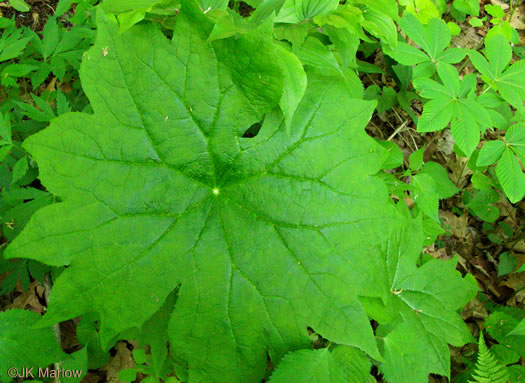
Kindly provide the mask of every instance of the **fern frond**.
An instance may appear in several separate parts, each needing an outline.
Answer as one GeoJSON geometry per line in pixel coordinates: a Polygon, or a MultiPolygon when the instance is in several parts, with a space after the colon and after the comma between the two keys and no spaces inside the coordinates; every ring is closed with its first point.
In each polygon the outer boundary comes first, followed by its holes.
{"type": "Polygon", "coordinates": [[[469,383],[505,383],[509,382],[507,368],[500,363],[487,348],[482,332],[479,338],[479,348],[477,360],[473,376],[474,381],[469,381],[469,383]]]}

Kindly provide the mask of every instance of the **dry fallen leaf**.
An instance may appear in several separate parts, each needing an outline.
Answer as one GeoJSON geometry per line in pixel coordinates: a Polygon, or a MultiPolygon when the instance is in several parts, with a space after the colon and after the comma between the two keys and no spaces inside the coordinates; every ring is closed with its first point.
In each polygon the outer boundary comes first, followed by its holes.
{"type": "Polygon", "coordinates": [[[101,369],[107,371],[107,382],[119,383],[122,381],[118,379],[118,375],[121,370],[133,368],[135,367],[135,364],[131,350],[129,350],[125,342],[118,342],[116,346],[117,352],[111,359],[106,366],[101,369]]]}
{"type": "Polygon", "coordinates": [[[44,287],[40,285],[37,281],[33,281],[29,286],[28,290],[26,292],[18,282],[15,290],[18,294],[11,304],[6,307],[8,309],[14,308],[23,309],[27,309],[42,315],[45,311],[45,308],[40,301],[39,296],[42,300],[44,296],[44,287]]]}
{"type": "Polygon", "coordinates": [[[445,129],[442,134],[441,138],[438,141],[436,146],[439,151],[448,156],[452,155],[455,143],[455,142],[449,129],[445,129]]]}
{"type": "Polygon", "coordinates": [[[464,214],[461,216],[457,216],[453,213],[449,211],[441,210],[439,212],[439,216],[443,219],[445,223],[445,227],[448,227],[451,234],[456,237],[463,239],[467,237],[469,233],[467,229],[468,221],[468,215],[464,214]]]}
{"type": "Polygon", "coordinates": [[[516,252],[523,253],[525,253],[525,239],[521,239],[520,241],[516,242],[510,242],[504,246],[507,247],[507,248],[516,252]]]}
{"type": "Polygon", "coordinates": [[[489,315],[487,310],[485,306],[485,302],[481,302],[477,297],[475,299],[468,303],[463,310],[461,315],[465,319],[474,318],[481,319],[485,319],[489,315]]]}

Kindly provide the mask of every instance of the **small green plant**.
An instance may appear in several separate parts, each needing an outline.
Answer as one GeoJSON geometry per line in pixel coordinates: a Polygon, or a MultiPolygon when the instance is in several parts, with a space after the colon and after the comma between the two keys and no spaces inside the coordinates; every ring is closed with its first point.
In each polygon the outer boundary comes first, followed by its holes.
{"type": "MultiPolygon", "coordinates": [[[[415,66],[413,70],[412,78],[417,79],[421,77],[427,78],[433,76],[436,72],[437,64],[453,64],[461,62],[467,53],[464,49],[450,47],[451,35],[450,31],[445,22],[438,18],[433,18],[425,25],[420,22],[415,16],[410,13],[406,13],[400,21],[400,26],[405,34],[417,44],[421,49],[415,47],[404,42],[398,42],[397,49],[388,54],[393,58],[400,63],[406,66],[415,66]]],[[[450,74],[446,77],[451,76],[454,74],[450,74]]]]}
{"type": "MultiPolygon", "coordinates": [[[[133,359],[136,364],[136,368],[124,369],[119,372],[118,377],[120,381],[127,382],[131,383],[137,380],[137,375],[141,373],[144,377],[140,382],[151,383],[158,382],[158,372],[151,365],[150,357],[143,348],[133,349],[133,359]]],[[[167,377],[163,376],[163,381],[167,383],[180,383],[180,380],[173,376],[167,377]]]]}
{"type": "Polygon", "coordinates": [[[509,378],[505,366],[501,365],[492,354],[487,347],[482,332],[480,335],[478,344],[479,348],[477,360],[473,377],[474,380],[468,382],[475,383],[509,383],[509,378]]]}
{"type": "Polygon", "coordinates": [[[20,93],[18,86],[20,79],[27,78],[31,81],[31,89],[36,90],[52,73],[58,81],[70,82],[78,69],[82,54],[94,39],[94,31],[85,25],[81,25],[68,29],[63,28],[58,18],[60,14],[56,14],[48,19],[41,33],[42,39],[32,30],[26,27],[17,28],[14,20],[1,19],[0,26],[5,31],[0,41],[0,63],[1,83],[6,89],[1,92],[8,92],[9,98],[14,98],[20,93]],[[15,63],[6,61],[16,59],[15,63]]]}

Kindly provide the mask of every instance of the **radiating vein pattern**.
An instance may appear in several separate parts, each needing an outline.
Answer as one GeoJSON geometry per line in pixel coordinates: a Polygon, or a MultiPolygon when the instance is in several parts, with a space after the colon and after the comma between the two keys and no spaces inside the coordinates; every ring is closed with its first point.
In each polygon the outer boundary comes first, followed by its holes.
{"type": "MultiPolygon", "coordinates": [[[[434,337],[440,329],[450,330],[453,345],[462,342],[449,292],[431,290],[431,298],[439,302],[441,311],[452,310],[438,322],[426,299],[427,286],[419,286],[414,257],[419,242],[406,234],[413,219],[390,200],[384,183],[375,176],[384,161],[385,150],[363,131],[374,109],[374,103],[351,98],[344,82],[309,72],[307,88],[287,131],[279,102],[286,86],[278,49],[264,26],[237,37],[207,42],[212,23],[191,1],[185,1],[170,41],[153,25],[143,23],[123,33],[101,12],[98,16],[98,37],[95,45],[84,55],[81,71],[82,84],[95,114],[71,113],[60,116],[46,129],[27,140],[25,145],[38,163],[43,184],[63,201],[39,210],[6,252],[7,256],[31,258],[56,266],[69,265],[54,284],[49,310],[41,322],[51,324],[94,311],[100,315],[102,341],[108,343],[124,330],[142,326],[162,305],[165,299],[178,287],[177,302],[169,323],[170,350],[187,365],[191,382],[259,382],[265,372],[268,356],[276,362],[288,351],[309,346],[308,326],[332,342],[355,346],[377,360],[382,360],[370,322],[371,299],[403,310],[393,318],[402,326],[415,318],[418,331],[442,348],[447,343],[434,337]],[[264,119],[260,133],[251,139],[241,137],[252,124],[264,119]],[[393,298],[392,289],[407,290],[393,298]]],[[[387,366],[395,359],[395,331],[385,338],[387,366]]],[[[438,373],[444,372],[443,363],[436,361],[438,373]]]]}

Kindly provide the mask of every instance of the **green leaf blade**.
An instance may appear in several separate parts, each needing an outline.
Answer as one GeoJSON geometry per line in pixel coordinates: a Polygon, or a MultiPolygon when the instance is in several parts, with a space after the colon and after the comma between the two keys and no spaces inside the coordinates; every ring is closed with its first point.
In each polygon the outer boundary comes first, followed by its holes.
{"type": "Polygon", "coordinates": [[[10,5],[15,9],[20,12],[29,12],[31,8],[29,4],[25,3],[27,2],[23,0],[9,0],[10,5]]]}
{"type": "Polygon", "coordinates": [[[455,106],[455,110],[451,125],[451,133],[459,148],[469,157],[480,142],[480,129],[477,120],[477,116],[475,113],[475,108],[471,108],[470,100],[462,99],[455,106]]]}
{"type": "Polygon", "coordinates": [[[508,335],[514,335],[521,336],[525,336],[525,319],[524,317],[518,324],[508,335]]]}
{"type": "Polygon", "coordinates": [[[337,9],[339,2],[338,0],[297,0],[295,4],[297,16],[298,16],[300,20],[310,19],[316,16],[322,16],[327,14],[337,9]]]}
{"type": "Polygon", "coordinates": [[[29,369],[32,367],[37,368],[39,367],[44,368],[54,362],[68,358],[60,348],[56,339],[55,334],[52,328],[36,329],[32,328],[38,321],[40,317],[38,314],[28,311],[16,309],[12,309],[0,313],[0,318],[2,325],[0,332],[0,378],[8,382],[13,376],[7,376],[8,369],[15,368],[22,374],[23,368],[29,369]]]}
{"type": "Polygon", "coordinates": [[[515,126],[511,126],[507,131],[505,138],[511,149],[520,159],[522,163],[525,163],[525,124],[516,124],[515,126]]]}
{"type": "Polygon", "coordinates": [[[42,32],[43,38],[42,47],[43,51],[42,53],[45,62],[52,55],[56,48],[58,44],[59,40],[59,29],[57,23],[56,17],[50,17],[47,21],[42,32]]]}
{"type": "Polygon", "coordinates": [[[503,153],[496,167],[496,174],[502,186],[505,193],[511,202],[515,203],[521,200],[525,193],[525,175],[522,170],[519,161],[511,150],[508,147],[503,153]]]}
{"type": "Polygon", "coordinates": [[[467,53],[467,51],[463,49],[459,48],[449,48],[438,55],[437,60],[444,63],[451,64],[456,64],[462,61],[465,57],[467,53]]]}
{"type": "Polygon", "coordinates": [[[300,350],[286,355],[276,369],[270,378],[269,383],[297,383],[301,382],[308,383],[320,382],[333,383],[344,383],[346,380],[342,369],[332,357],[328,349],[323,349],[319,350],[300,350]]]}
{"type": "Polygon", "coordinates": [[[390,54],[395,60],[404,65],[410,66],[418,64],[429,61],[429,57],[425,53],[418,49],[403,42],[398,42],[396,50],[390,54]]]}
{"type": "Polygon", "coordinates": [[[472,63],[477,70],[483,75],[489,78],[494,79],[496,74],[493,73],[493,69],[490,64],[485,57],[478,52],[474,50],[469,50],[468,55],[472,63]]]}
{"type": "Polygon", "coordinates": [[[476,163],[479,166],[488,166],[498,161],[505,149],[505,144],[501,141],[498,140],[494,141],[490,141],[485,143],[481,149],[479,156],[476,163]]]}
{"type": "MultiPolygon", "coordinates": [[[[214,52],[232,49],[246,49],[250,55],[272,52],[271,45],[264,49],[264,39],[255,34],[209,44],[204,30],[195,26],[205,22],[189,8],[177,17],[180,31],[194,30],[191,57],[186,49],[175,50],[188,42],[184,31],[170,44],[154,27],[134,26],[119,36],[117,26],[100,15],[97,43],[85,56],[81,71],[84,87],[91,100],[95,116],[69,112],[54,120],[49,128],[29,138],[24,144],[39,164],[44,185],[66,201],[39,212],[28,228],[7,250],[8,257],[27,255],[27,249],[41,247],[34,257],[49,263],[72,264],[55,283],[49,310],[40,325],[52,324],[96,309],[102,315],[102,339],[105,344],[118,332],[143,325],[175,287],[182,283],[179,299],[169,331],[171,344],[188,363],[194,376],[205,370],[207,380],[220,376],[227,381],[255,380],[266,368],[265,346],[258,338],[265,328],[271,329],[268,340],[278,351],[271,356],[277,359],[293,345],[306,344],[308,325],[337,342],[358,347],[375,358],[381,359],[366,313],[357,298],[356,289],[362,289],[343,254],[336,263],[324,255],[357,228],[374,242],[377,221],[394,230],[397,214],[381,181],[370,176],[382,168],[384,150],[362,130],[373,112],[374,103],[351,99],[345,85],[338,80],[311,77],[307,93],[295,114],[290,135],[282,129],[279,114],[273,113],[259,135],[251,140],[238,136],[279,103],[279,75],[268,71],[280,71],[280,67],[268,63],[237,79],[241,64],[214,52]],[[213,338],[207,331],[222,327],[214,336],[218,340],[203,355],[200,337],[213,338]],[[214,309],[195,318],[195,306],[200,299],[214,309]],[[281,283],[276,270],[296,274],[291,285],[281,283]],[[289,202],[296,192],[306,193],[300,198],[309,202],[309,209],[289,202]],[[114,300],[115,289],[132,292],[128,301],[114,300]],[[264,237],[266,244],[255,253],[248,243],[264,237]],[[238,344],[252,344],[253,352],[238,355],[238,344]],[[308,303],[301,298],[305,289],[315,296],[322,295],[308,303]],[[366,208],[361,199],[371,197],[378,200],[366,208]],[[67,172],[56,171],[64,162],[69,164],[67,172]],[[42,231],[38,226],[45,221],[54,222],[42,231]],[[237,369],[234,362],[241,358],[245,367],[237,369]],[[304,243],[312,244],[305,258],[304,243]],[[349,202],[343,213],[339,202],[349,202]],[[184,72],[193,81],[185,83],[184,72]],[[276,326],[286,339],[280,340],[276,326]],[[292,312],[302,313],[293,320],[292,312]]],[[[352,246],[362,249],[361,239],[354,238],[352,246]]]]}
{"type": "Polygon", "coordinates": [[[277,48],[281,53],[285,85],[283,93],[280,102],[281,109],[283,110],[288,130],[289,129],[295,112],[305,92],[307,84],[307,78],[300,61],[297,57],[289,52],[284,48],[278,45],[277,48]]]}
{"type": "Polygon", "coordinates": [[[448,98],[436,98],[425,104],[423,112],[416,129],[420,132],[429,132],[442,130],[444,128],[450,123],[456,107],[453,101],[448,98]]]}
{"type": "Polygon", "coordinates": [[[487,39],[485,45],[485,53],[495,74],[500,75],[510,62],[512,58],[512,49],[510,45],[507,41],[503,35],[497,34],[491,38],[487,39]]]}
{"type": "Polygon", "coordinates": [[[525,99],[525,60],[520,60],[510,66],[496,81],[496,86],[498,91],[504,99],[516,108],[521,108],[525,99]]]}

